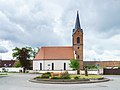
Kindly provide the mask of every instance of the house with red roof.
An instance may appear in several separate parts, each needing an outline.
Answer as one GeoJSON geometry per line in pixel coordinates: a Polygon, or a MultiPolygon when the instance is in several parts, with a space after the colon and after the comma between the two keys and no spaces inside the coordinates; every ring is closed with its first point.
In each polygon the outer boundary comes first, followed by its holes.
{"type": "Polygon", "coordinates": [[[79,17],[79,13],[77,11],[77,15],[75,24],[75,28],[73,29],[72,38],[72,46],[47,46],[41,47],[41,48],[35,57],[33,61],[33,70],[71,70],[73,69],[69,67],[69,64],[71,59],[75,59],[79,61],[80,65],[80,69],[83,69],[83,30],[81,29],[79,17]]]}

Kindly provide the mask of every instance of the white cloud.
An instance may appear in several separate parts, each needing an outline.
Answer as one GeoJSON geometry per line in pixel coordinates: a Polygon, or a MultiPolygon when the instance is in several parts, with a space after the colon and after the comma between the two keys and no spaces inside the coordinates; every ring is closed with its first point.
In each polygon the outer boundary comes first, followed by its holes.
{"type": "Polygon", "coordinates": [[[92,0],[88,2],[88,0],[52,0],[51,1],[45,0],[19,0],[21,1],[15,0],[0,0],[0,43],[4,46],[1,46],[9,50],[8,53],[2,54],[2,58],[11,58],[12,48],[16,47],[17,45],[18,47],[29,46],[36,47],[48,45],[72,45],[72,30],[74,27],[76,15],[76,11],[79,10],[80,15],[81,27],[83,28],[84,34],[84,52],[85,60],[116,60],[120,60],[120,55],[117,53],[120,53],[120,47],[119,49],[120,43],[119,44],[120,36],[120,25],[119,27],[120,19],[120,1],[116,0],[109,0],[109,2],[105,0],[98,1],[94,0],[92,0]]]}
{"type": "Polygon", "coordinates": [[[1,46],[0,47],[0,53],[7,53],[8,51],[5,47],[1,46]]]}
{"type": "Polygon", "coordinates": [[[7,59],[5,60],[9,59],[12,59],[12,50],[14,47],[11,41],[7,41],[3,40],[0,39],[0,46],[1,44],[0,49],[0,58],[3,59],[7,59]]]}

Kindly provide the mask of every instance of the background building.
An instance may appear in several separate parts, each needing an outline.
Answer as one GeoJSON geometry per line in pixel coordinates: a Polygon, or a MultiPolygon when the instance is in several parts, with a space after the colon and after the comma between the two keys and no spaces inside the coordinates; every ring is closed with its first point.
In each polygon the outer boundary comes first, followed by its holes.
{"type": "Polygon", "coordinates": [[[0,60],[0,67],[13,67],[15,64],[16,60],[0,60]]]}
{"type": "Polygon", "coordinates": [[[113,67],[119,67],[120,65],[120,61],[84,61],[84,65],[95,65],[100,67],[100,68],[113,67]]]}

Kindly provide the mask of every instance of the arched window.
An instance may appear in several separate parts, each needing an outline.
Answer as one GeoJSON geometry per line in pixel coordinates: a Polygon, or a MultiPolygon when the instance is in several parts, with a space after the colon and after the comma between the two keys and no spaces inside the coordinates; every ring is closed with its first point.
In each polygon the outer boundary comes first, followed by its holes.
{"type": "Polygon", "coordinates": [[[66,70],[66,63],[64,63],[64,70],[66,70]]]}
{"type": "Polygon", "coordinates": [[[79,60],[79,56],[78,54],[78,58],[79,60]]]}
{"type": "Polygon", "coordinates": [[[52,63],[52,70],[54,70],[54,63],[52,63]]]}
{"type": "Polygon", "coordinates": [[[80,43],[80,37],[77,37],[77,43],[80,43]]]}
{"type": "Polygon", "coordinates": [[[40,63],[40,70],[42,70],[42,63],[40,63]]]}

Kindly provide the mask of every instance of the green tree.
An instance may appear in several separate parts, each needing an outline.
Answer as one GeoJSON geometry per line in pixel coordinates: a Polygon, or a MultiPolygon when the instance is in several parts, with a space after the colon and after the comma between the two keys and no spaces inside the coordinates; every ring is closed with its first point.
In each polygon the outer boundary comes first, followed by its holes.
{"type": "Polygon", "coordinates": [[[30,59],[34,59],[39,50],[40,50],[39,47],[35,48],[30,47],[26,47],[27,50],[29,50],[30,59]]]}
{"type": "Polygon", "coordinates": [[[24,69],[24,73],[26,69],[30,69],[30,62],[31,58],[34,58],[35,56],[35,50],[34,50],[30,47],[21,48],[15,47],[17,48],[13,49],[13,58],[15,58],[19,60],[21,65],[21,67],[25,68],[24,69]]]}
{"type": "Polygon", "coordinates": [[[69,65],[73,70],[77,70],[77,74],[79,74],[79,64],[78,60],[74,59],[72,59],[71,61],[70,59],[70,64],[69,65]]]}
{"type": "Polygon", "coordinates": [[[21,65],[20,61],[17,61],[15,65],[15,67],[21,67],[21,65]]]}
{"type": "Polygon", "coordinates": [[[97,66],[93,64],[88,64],[84,66],[86,67],[86,68],[90,70],[95,69],[99,69],[99,66],[97,66]]]}
{"type": "Polygon", "coordinates": [[[88,76],[88,72],[87,67],[84,67],[85,71],[85,76],[88,76]]]}

